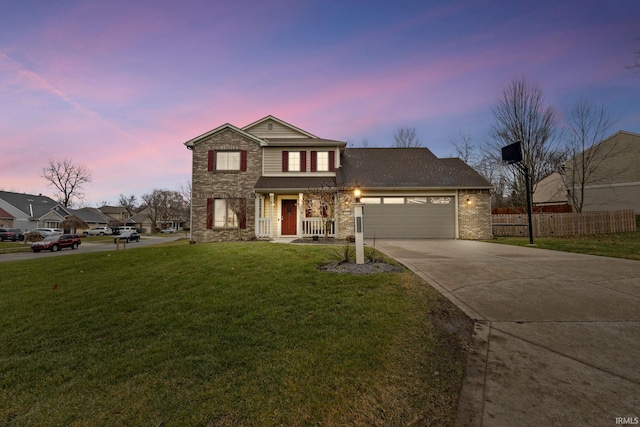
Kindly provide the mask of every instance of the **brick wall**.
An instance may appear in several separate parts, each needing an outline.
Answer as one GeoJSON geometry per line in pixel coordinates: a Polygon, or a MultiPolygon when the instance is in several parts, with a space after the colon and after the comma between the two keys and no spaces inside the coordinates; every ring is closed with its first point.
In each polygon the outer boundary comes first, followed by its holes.
{"type": "Polygon", "coordinates": [[[459,239],[476,240],[490,239],[492,235],[491,208],[491,199],[489,190],[460,190],[458,197],[459,239]]]}
{"type": "Polygon", "coordinates": [[[206,242],[253,239],[255,235],[255,197],[253,191],[254,186],[260,176],[262,168],[262,149],[258,143],[234,131],[227,129],[197,143],[193,149],[192,158],[192,240],[198,242],[206,242]],[[207,229],[207,198],[246,198],[246,228],[240,231],[236,228],[219,228],[207,229]],[[247,172],[229,171],[208,171],[208,150],[247,150],[247,172]]]}

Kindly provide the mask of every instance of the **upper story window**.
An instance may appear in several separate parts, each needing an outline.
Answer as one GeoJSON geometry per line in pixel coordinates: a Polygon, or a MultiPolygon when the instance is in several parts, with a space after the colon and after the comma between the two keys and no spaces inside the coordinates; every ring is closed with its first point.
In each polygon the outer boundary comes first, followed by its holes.
{"type": "Polygon", "coordinates": [[[289,152],[288,165],[288,171],[300,171],[300,152],[289,152]]]}
{"type": "Polygon", "coordinates": [[[216,170],[223,170],[227,171],[232,170],[236,171],[240,170],[240,151],[230,152],[225,152],[217,151],[216,154],[216,170]]]}
{"type": "Polygon", "coordinates": [[[331,172],[335,171],[335,151],[311,151],[311,172],[331,172]]]}
{"type": "Polygon", "coordinates": [[[316,170],[319,171],[329,171],[329,153],[327,152],[318,152],[317,155],[316,166],[317,166],[316,170]]]}
{"type": "Polygon", "coordinates": [[[306,172],[306,151],[282,151],[282,172],[306,172]]]}
{"type": "Polygon", "coordinates": [[[208,155],[208,171],[246,171],[247,167],[247,151],[243,150],[231,151],[227,151],[209,150],[208,155]]]}

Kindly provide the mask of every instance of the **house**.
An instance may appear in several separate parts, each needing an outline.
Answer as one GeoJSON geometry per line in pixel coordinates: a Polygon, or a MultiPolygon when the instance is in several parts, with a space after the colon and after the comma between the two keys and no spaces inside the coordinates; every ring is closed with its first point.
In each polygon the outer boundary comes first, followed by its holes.
{"type": "Polygon", "coordinates": [[[564,203],[573,205],[575,211],[579,210],[577,204],[582,204],[582,211],[602,211],[632,209],[640,213],[640,134],[624,131],[619,131],[563,163],[561,172],[555,172],[537,183],[533,198],[534,205],[544,205],[564,203]],[[584,196],[581,193],[580,181],[584,181],[584,196]]]}
{"type": "Polygon", "coordinates": [[[26,231],[41,227],[54,228],[58,228],[58,224],[71,213],[60,204],[54,200],[41,194],[36,195],[23,193],[0,191],[0,208],[13,217],[11,227],[20,229],[26,231]]]}
{"type": "MultiPolygon", "coordinates": [[[[82,219],[91,227],[108,226],[114,219],[95,208],[87,208],[75,209],[67,208],[58,202],[46,196],[23,193],[0,191],[0,223],[7,227],[18,228],[26,232],[38,228],[59,228],[59,224],[69,215],[74,215],[82,219]]],[[[84,230],[74,230],[80,234],[84,230]]]]}
{"type": "Polygon", "coordinates": [[[186,142],[186,147],[192,151],[192,239],[197,242],[260,238],[303,237],[326,234],[338,238],[344,238],[354,233],[353,204],[353,189],[357,187],[363,192],[360,202],[364,204],[364,232],[366,238],[445,238],[482,239],[491,237],[490,196],[492,185],[459,159],[438,159],[428,148],[347,148],[345,142],[321,138],[271,115],[241,128],[227,123],[186,142]]]}

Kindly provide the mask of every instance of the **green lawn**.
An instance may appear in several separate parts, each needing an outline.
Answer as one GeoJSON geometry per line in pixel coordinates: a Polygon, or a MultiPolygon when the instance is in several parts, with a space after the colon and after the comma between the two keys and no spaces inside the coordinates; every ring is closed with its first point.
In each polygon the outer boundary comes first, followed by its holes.
{"type": "MultiPolygon", "coordinates": [[[[536,247],[547,249],[596,255],[629,259],[640,260],[640,231],[633,232],[592,236],[581,236],[562,238],[535,238],[534,243],[536,247]]],[[[499,237],[491,240],[491,242],[521,246],[525,246],[529,244],[528,236],[524,238],[518,237],[499,237]]]]}
{"type": "Polygon", "coordinates": [[[467,338],[446,332],[440,323],[471,325],[450,303],[410,272],[361,276],[317,272],[316,266],[332,259],[330,247],[252,242],[189,245],[184,242],[166,246],[72,255],[3,263],[0,291],[0,425],[135,426],[453,425],[465,365],[467,338]]]}

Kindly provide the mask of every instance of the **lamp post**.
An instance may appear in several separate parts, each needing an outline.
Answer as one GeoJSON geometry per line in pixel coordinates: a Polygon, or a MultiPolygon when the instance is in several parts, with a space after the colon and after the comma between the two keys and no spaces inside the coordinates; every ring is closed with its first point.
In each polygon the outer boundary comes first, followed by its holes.
{"type": "Polygon", "coordinates": [[[354,190],[354,196],[355,200],[354,209],[354,215],[355,225],[354,229],[355,233],[356,259],[356,264],[364,264],[364,249],[363,226],[363,207],[360,201],[361,191],[357,186],[354,190]]]}

